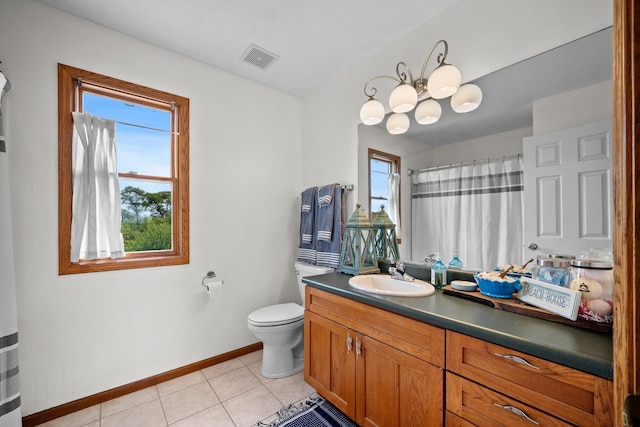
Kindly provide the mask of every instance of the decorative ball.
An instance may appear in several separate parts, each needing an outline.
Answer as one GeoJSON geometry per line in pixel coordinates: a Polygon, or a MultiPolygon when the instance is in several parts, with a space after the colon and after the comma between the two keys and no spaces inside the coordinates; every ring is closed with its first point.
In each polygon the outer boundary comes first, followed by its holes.
{"type": "Polygon", "coordinates": [[[580,277],[573,280],[570,285],[570,288],[581,292],[581,300],[588,300],[597,299],[601,297],[603,292],[603,287],[598,281],[584,277],[580,277]]]}

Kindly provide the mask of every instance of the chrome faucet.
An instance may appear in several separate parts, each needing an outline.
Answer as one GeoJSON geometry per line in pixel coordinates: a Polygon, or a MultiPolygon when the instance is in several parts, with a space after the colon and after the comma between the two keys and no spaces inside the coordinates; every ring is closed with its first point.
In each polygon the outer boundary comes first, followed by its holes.
{"type": "Polygon", "coordinates": [[[400,262],[395,265],[395,267],[393,266],[389,267],[388,271],[392,278],[394,279],[406,281],[413,281],[416,279],[405,272],[405,269],[404,264],[400,262]]]}
{"type": "Polygon", "coordinates": [[[424,262],[429,263],[434,263],[436,260],[436,255],[435,253],[433,254],[427,255],[424,260],[424,262]]]}

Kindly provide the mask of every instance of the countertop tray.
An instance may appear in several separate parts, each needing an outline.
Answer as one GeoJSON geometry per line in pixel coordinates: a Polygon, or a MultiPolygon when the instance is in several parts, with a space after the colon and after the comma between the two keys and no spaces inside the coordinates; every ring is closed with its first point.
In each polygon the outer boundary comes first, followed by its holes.
{"type": "Polygon", "coordinates": [[[490,297],[485,295],[478,291],[471,292],[467,291],[461,291],[454,289],[448,284],[442,288],[444,294],[458,297],[483,304],[487,306],[502,310],[550,321],[605,333],[612,333],[612,325],[610,324],[593,322],[582,319],[578,319],[574,321],[560,316],[543,309],[529,305],[517,299],[515,294],[513,299],[503,299],[490,297]]]}

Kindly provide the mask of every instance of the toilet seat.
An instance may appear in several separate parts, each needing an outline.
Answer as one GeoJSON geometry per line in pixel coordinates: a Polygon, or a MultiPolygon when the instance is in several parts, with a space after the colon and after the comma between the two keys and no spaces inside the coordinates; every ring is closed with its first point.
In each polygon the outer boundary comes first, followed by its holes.
{"type": "Polygon", "coordinates": [[[304,307],[294,303],[285,303],[264,307],[249,314],[248,318],[248,323],[251,325],[261,327],[278,326],[298,322],[304,318],[304,307]]]}

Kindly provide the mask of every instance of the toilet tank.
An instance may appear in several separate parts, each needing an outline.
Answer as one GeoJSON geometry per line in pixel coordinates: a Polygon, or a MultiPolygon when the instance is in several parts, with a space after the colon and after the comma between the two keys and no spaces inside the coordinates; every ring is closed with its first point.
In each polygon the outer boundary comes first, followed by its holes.
{"type": "Polygon", "coordinates": [[[319,266],[311,264],[297,261],[295,264],[295,270],[296,272],[298,285],[302,301],[302,305],[304,306],[305,296],[305,285],[302,281],[302,277],[311,276],[329,273],[335,271],[334,268],[319,266]]]}

